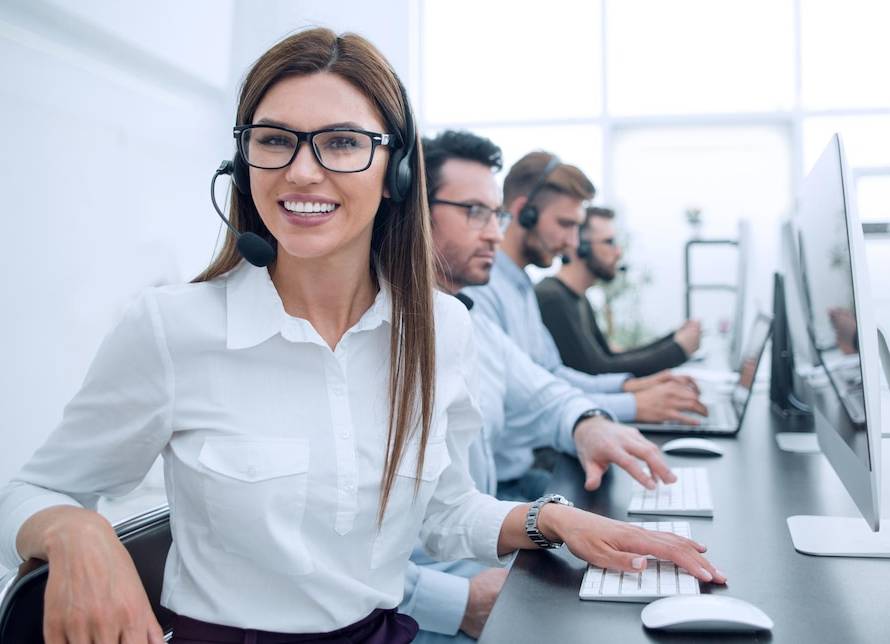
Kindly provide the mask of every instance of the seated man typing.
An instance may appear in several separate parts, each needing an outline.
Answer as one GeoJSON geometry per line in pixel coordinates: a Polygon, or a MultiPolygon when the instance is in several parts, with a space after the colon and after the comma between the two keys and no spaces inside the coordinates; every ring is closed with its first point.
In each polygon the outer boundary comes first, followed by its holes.
{"type": "Polygon", "coordinates": [[[554,340],[564,365],[588,373],[629,372],[637,376],[646,376],[682,364],[698,349],[701,335],[700,323],[688,320],[676,331],[648,345],[621,352],[613,351],[598,326],[593,309],[585,295],[590,288],[599,282],[609,283],[616,278],[622,250],[615,239],[614,213],[611,209],[587,206],[579,234],[579,246],[565,251],[569,261],[563,265],[556,276],[547,277],[534,287],[544,323],[554,340]]]}
{"type": "MultiPolygon", "coordinates": [[[[496,471],[493,450],[502,435],[511,433],[526,448],[546,446],[577,455],[586,472],[586,489],[596,489],[610,463],[617,463],[643,484],[651,487],[654,483],[641,466],[643,460],[656,478],[666,481],[675,480],[656,447],[635,429],[613,422],[600,400],[580,391],[535,363],[496,325],[483,316],[473,315],[480,382],[479,401],[484,417],[483,432],[471,447],[469,463],[478,488],[488,493],[494,493],[500,473],[496,471]]],[[[492,170],[499,167],[500,150],[489,141],[465,132],[446,132],[424,143],[434,242],[438,255],[437,277],[440,289],[456,295],[463,286],[487,282],[497,245],[502,239],[501,227],[510,216],[500,210],[500,195],[492,170]]],[[[412,558],[417,565],[409,573],[405,596],[400,610],[411,614],[422,626],[417,642],[462,641],[478,636],[504,580],[506,573],[466,561],[437,563],[418,550],[412,558]]],[[[458,295],[470,307],[469,298],[458,295]]]]}

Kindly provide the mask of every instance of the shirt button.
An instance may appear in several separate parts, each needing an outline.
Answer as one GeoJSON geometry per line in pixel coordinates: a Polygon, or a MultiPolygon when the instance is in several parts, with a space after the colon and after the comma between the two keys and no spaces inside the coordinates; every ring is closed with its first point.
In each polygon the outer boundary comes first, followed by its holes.
{"type": "Polygon", "coordinates": [[[355,488],[354,485],[350,484],[346,484],[344,487],[344,489],[348,492],[353,492],[355,488]]]}
{"type": "Polygon", "coordinates": [[[332,389],[333,393],[337,396],[343,396],[345,393],[345,388],[339,385],[335,385],[332,389]]]}
{"type": "Polygon", "coordinates": [[[349,438],[350,436],[351,435],[347,432],[345,431],[339,433],[339,438],[344,439],[344,440],[349,438]]]}

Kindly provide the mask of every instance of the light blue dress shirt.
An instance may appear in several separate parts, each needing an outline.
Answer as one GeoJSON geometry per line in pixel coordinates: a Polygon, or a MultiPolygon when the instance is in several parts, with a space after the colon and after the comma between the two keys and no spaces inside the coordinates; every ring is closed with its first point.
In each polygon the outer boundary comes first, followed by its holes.
{"type": "Polygon", "coordinates": [[[596,394],[598,403],[613,414],[619,421],[630,421],[636,417],[636,402],[632,394],[622,392],[622,385],[632,375],[628,373],[591,375],[565,366],[562,362],[555,342],[543,322],[531,280],[523,269],[517,266],[505,253],[498,251],[488,285],[466,288],[465,292],[474,302],[473,315],[483,314],[491,319],[522,349],[537,363],[550,372],[585,392],[596,394]]]}
{"type": "MultiPolygon", "coordinates": [[[[548,446],[571,454],[577,454],[572,432],[581,413],[594,408],[602,408],[596,400],[538,365],[486,316],[473,314],[480,391],[479,402],[483,416],[483,433],[471,444],[468,462],[471,475],[480,491],[494,495],[498,481],[520,476],[533,464],[532,448],[548,446]],[[529,456],[512,460],[501,458],[502,453],[529,456]]],[[[468,578],[483,570],[484,566],[468,561],[436,562],[418,547],[412,555],[413,566],[407,571],[405,595],[399,610],[412,616],[424,631],[453,635],[457,633],[466,605],[468,594],[468,578]]],[[[417,641],[426,642],[423,632],[417,641]]]]}

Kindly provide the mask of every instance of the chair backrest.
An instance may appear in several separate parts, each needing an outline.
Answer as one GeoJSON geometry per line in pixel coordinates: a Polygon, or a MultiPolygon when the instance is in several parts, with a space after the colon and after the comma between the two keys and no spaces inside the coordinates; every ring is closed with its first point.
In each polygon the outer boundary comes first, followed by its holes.
{"type": "MultiPolygon", "coordinates": [[[[168,506],[164,505],[117,524],[115,529],[121,541],[131,555],[156,617],[166,634],[172,631],[172,613],[160,605],[164,568],[171,541],[168,506]]],[[[0,588],[0,644],[43,644],[42,630],[44,595],[48,572],[48,565],[44,564],[20,576],[10,575],[10,579],[0,588]]]]}

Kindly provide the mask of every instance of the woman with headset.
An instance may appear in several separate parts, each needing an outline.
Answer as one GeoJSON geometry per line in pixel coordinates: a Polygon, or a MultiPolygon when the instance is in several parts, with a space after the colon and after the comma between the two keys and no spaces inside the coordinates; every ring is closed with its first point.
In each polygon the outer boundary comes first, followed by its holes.
{"type": "Polygon", "coordinates": [[[409,642],[418,630],[412,618],[397,614],[408,558],[419,534],[432,554],[443,559],[475,558],[502,566],[513,550],[566,543],[576,554],[599,564],[630,569],[642,567],[645,553],[673,559],[703,579],[722,579],[695,543],[672,535],[656,535],[571,508],[557,497],[533,507],[498,501],[476,491],[466,467],[467,449],[481,422],[473,396],[473,348],[468,314],[461,303],[434,291],[429,225],[418,139],[404,89],[384,58],[363,38],[316,29],[294,34],[260,56],[243,83],[237,114],[235,159],[216,173],[232,171],[231,231],[220,254],[193,283],[152,289],[141,295],[102,344],[83,385],[66,409],[61,425],[0,495],[0,563],[13,566],[30,557],[50,561],[43,624],[47,644],[156,643],[164,641],[131,560],[107,522],[92,509],[101,495],[122,495],[136,486],[160,452],[164,456],[173,543],[165,569],[162,603],[176,614],[174,642],[409,642]]]}

